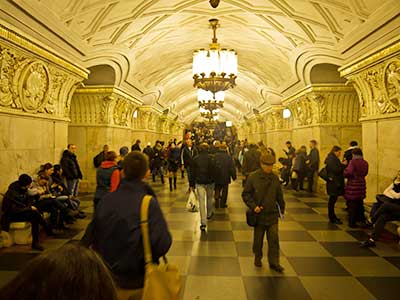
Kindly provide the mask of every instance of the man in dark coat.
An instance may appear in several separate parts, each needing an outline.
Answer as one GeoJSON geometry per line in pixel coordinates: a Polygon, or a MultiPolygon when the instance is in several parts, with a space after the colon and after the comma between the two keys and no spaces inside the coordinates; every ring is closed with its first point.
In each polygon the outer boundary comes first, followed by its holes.
{"type": "Polygon", "coordinates": [[[215,204],[216,208],[227,208],[227,203],[228,189],[231,179],[236,181],[236,171],[234,163],[232,158],[227,152],[227,146],[223,144],[219,146],[219,149],[214,156],[216,168],[215,166],[215,204]]]}
{"type": "Polygon", "coordinates": [[[202,143],[199,147],[199,154],[195,157],[193,159],[190,166],[192,173],[190,177],[190,186],[195,188],[197,196],[199,202],[201,223],[200,228],[204,232],[207,224],[207,220],[212,218],[213,214],[213,200],[215,173],[215,162],[212,156],[208,152],[210,146],[206,143],[202,143]]]}
{"type": "Polygon", "coordinates": [[[141,151],[140,145],[141,141],[139,139],[137,140],[136,140],[135,144],[132,145],[131,150],[132,151],[141,151]]]}
{"type": "Polygon", "coordinates": [[[308,184],[308,192],[311,193],[313,192],[314,180],[315,174],[318,172],[319,168],[320,160],[319,151],[317,147],[317,141],[315,140],[311,140],[310,143],[310,152],[307,158],[307,162],[308,172],[307,176],[308,184]]]}
{"type": "Polygon", "coordinates": [[[261,152],[260,153],[257,149],[257,145],[253,144],[249,144],[249,151],[245,152],[243,156],[242,173],[244,177],[244,185],[246,180],[250,173],[255,171],[260,168],[260,162],[259,160],[261,152]]]}
{"type": "Polygon", "coordinates": [[[147,155],[149,159],[150,162],[152,158],[153,158],[154,154],[154,152],[152,146],[151,148],[151,143],[149,142],[146,147],[146,148],[143,149],[143,153],[147,155]]]}
{"type": "MultiPolygon", "coordinates": [[[[191,167],[194,156],[195,158],[198,154],[198,149],[193,145],[193,141],[190,139],[185,140],[185,144],[181,150],[181,165],[186,171],[188,176],[189,184],[191,183],[189,182],[193,182],[192,177],[191,167]]],[[[193,186],[189,185],[191,186],[189,187],[195,187],[193,186]]]]}
{"type": "Polygon", "coordinates": [[[285,204],[279,178],[272,172],[275,161],[275,157],[268,153],[263,153],[260,158],[260,162],[261,168],[250,174],[246,182],[242,195],[243,200],[250,210],[257,214],[257,221],[254,229],[253,252],[255,255],[255,264],[258,268],[262,266],[262,252],[264,235],[267,234],[268,246],[268,259],[270,268],[278,272],[283,272],[284,268],[280,265],[279,258],[279,249],[278,222],[279,216],[283,217],[285,210],[285,204]]]}
{"type": "Polygon", "coordinates": [[[146,155],[135,151],[128,154],[124,160],[124,172],[125,176],[116,192],[107,194],[97,205],[92,222],[88,227],[82,242],[86,246],[92,245],[110,267],[118,286],[123,289],[136,289],[143,288],[144,282],[145,266],[140,214],[142,202],[145,195],[152,195],[148,213],[149,232],[153,261],[157,263],[161,257],[167,253],[172,243],[172,239],[154,191],[142,180],[149,175],[149,163],[146,155]]]}
{"type": "Polygon", "coordinates": [[[72,196],[77,197],[78,195],[79,180],[82,179],[82,175],[80,167],[77,160],[76,153],[75,155],[76,149],[76,144],[69,144],[67,150],[64,151],[60,162],[63,172],[63,176],[66,178],[68,190],[72,196]]]}
{"type": "Polygon", "coordinates": [[[19,175],[18,181],[13,182],[9,187],[4,197],[2,205],[2,212],[3,214],[1,219],[2,230],[8,231],[11,222],[30,222],[32,227],[32,249],[42,251],[43,247],[39,243],[39,225],[42,225],[48,235],[54,235],[51,229],[47,224],[38,210],[33,204],[33,198],[28,195],[28,189],[32,183],[32,178],[26,174],[19,175]]]}

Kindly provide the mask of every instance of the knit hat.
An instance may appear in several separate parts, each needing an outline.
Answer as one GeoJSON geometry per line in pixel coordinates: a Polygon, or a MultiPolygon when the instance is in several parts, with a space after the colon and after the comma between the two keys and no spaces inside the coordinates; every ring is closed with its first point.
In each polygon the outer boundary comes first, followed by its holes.
{"type": "Polygon", "coordinates": [[[129,148],[125,146],[123,147],[121,147],[119,151],[121,156],[124,156],[128,154],[129,152],[129,148]]]}
{"type": "Polygon", "coordinates": [[[18,181],[20,185],[24,187],[30,185],[32,182],[32,178],[27,174],[21,174],[19,177],[18,181]]]}

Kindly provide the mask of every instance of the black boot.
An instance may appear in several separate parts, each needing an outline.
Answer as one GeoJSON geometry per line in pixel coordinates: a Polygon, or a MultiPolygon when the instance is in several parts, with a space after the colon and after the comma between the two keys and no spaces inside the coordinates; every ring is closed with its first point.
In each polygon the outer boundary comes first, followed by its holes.
{"type": "Polygon", "coordinates": [[[152,174],[152,181],[155,182],[155,174],[152,174]]]}
{"type": "Polygon", "coordinates": [[[161,183],[164,184],[164,175],[161,175],[161,183]]]}
{"type": "Polygon", "coordinates": [[[169,178],[169,186],[171,193],[173,191],[172,182],[172,178],[169,178]]]}
{"type": "Polygon", "coordinates": [[[177,177],[174,177],[174,188],[176,191],[177,187],[177,183],[176,185],[177,181],[177,177]]]}
{"type": "Polygon", "coordinates": [[[183,180],[184,176],[184,170],[182,170],[181,173],[181,177],[183,180]]]}

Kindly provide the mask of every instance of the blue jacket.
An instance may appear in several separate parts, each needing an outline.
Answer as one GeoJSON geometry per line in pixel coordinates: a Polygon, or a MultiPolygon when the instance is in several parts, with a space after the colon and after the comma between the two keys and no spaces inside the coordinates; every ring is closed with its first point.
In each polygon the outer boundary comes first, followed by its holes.
{"type": "Polygon", "coordinates": [[[106,195],[97,205],[93,221],[93,247],[103,258],[113,273],[117,283],[121,288],[130,289],[134,289],[143,287],[144,275],[145,271],[144,256],[140,223],[140,210],[143,197],[147,194],[153,195],[149,209],[149,228],[153,259],[154,262],[158,262],[160,257],[164,256],[168,251],[172,243],[172,239],[165,220],[155,195],[151,187],[141,181],[135,180],[122,180],[120,186],[117,191],[106,195]]]}

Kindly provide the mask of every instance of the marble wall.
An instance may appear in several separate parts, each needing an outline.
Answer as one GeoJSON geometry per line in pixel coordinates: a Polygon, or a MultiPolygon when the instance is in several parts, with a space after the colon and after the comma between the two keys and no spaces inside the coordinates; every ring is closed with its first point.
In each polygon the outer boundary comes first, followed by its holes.
{"type": "Polygon", "coordinates": [[[27,173],[32,175],[36,173],[40,165],[47,162],[59,163],[63,149],[67,146],[68,125],[71,96],[78,83],[88,76],[86,70],[62,58],[49,49],[3,26],[0,31],[0,166],[3,172],[0,178],[0,192],[5,192],[9,184],[17,179],[20,174],[27,173]]]}

